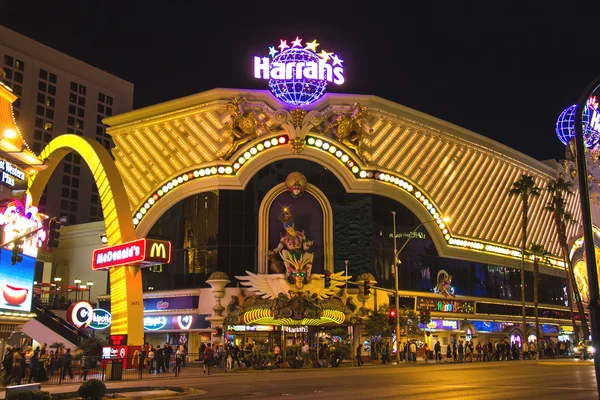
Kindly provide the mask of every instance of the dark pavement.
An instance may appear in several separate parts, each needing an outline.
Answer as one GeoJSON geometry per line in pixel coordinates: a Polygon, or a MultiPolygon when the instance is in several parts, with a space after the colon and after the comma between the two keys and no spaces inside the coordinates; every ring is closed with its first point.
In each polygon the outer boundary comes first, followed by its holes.
{"type": "Polygon", "coordinates": [[[426,365],[372,366],[353,368],[306,370],[295,371],[289,370],[230,373],[199,377],[187,385],[208,392],[200,398],[207,399],[229,398],[250,399],[300,398],[305,399],[341,399],[345,400],[364,399],[487,399],[598,399],[592,363],[574,359],[555,360],[426,365]]]}

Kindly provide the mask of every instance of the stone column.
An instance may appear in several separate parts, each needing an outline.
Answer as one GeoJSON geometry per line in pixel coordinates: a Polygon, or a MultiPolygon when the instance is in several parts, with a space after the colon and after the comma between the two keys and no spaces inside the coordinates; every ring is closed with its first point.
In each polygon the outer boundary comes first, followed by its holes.
{"type": "MultiPolygon", "coordinates": [[[[223,327],[223,322],[225,318],[222,314],[225,309],[221,304],[221,300],[225,295],[225,287],[230,281],[227,275],[223,272],[217,271],[210,275],[209,279],[206,281],[212,288],[212,292],[215,303],[212,308],[214,312],[213,316],[207,318],[207,320],[211,322],[211,328],[215,329],[219,327],[225,331],[225,327],[223,327]]],[[[216,332],[212,332],[212,343],[222,343],[222,335],[216,335],[216,332]]]]}

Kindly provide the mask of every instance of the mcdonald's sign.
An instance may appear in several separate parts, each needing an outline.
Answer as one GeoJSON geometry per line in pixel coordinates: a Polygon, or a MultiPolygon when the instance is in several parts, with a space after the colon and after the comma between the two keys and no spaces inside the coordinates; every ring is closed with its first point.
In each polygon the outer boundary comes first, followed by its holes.
{"type": "Polygon", "coordinates": [[[142,267],[146,267],[159,264],[165,264],[170,262],[171,258],[171,242],[144,238],[129,242],[94,250],[92,262],[92,269],[97,270],[126,265],[138,265],[142,267]]]}

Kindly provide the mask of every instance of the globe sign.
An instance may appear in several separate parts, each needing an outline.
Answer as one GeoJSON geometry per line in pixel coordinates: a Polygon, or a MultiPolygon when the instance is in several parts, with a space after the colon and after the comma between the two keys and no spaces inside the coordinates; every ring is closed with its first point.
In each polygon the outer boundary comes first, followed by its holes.
{"type": "MultiPolygon", "coordinates": [[[[582,128],[584,139],[584,143],[585,147],[590,148],[594,147],[600,140],[600,113],[598,109],[598,103],[595,97],[591,97],[585,107],[582,117],[582,128]]],[[[572,105],[563,111],[558,117],[556,125],[556,133],[559,139],[564,145],[568,145],[569,141],[575,137],[575,121],[577,105],[572,105]]]]}
{"type": "Polygon", "coordinates": [[[273,58],[254,56],[254,74],[256,78],[268,80],[272,94],[285,103],[296,106],[302,106],[310,104],[322,97],[329,82],[338,85],[344,84],[343,67],[343,60],[333,53],[323,50],[317,54],[316,47],[320,45],[314,40],[302,46],[302,39],[297,37],[289,46],[286,40],[280,40],[279,51],[273,46],[269,47],[269,55],[273,58]]]}

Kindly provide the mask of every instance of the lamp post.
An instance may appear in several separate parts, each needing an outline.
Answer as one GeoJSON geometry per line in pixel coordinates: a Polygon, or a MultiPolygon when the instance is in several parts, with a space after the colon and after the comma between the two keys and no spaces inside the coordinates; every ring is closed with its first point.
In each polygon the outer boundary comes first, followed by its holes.
{"type": "MultiPolygon", "coordinates": [[[[600,296],[595,252],[594,237],[592,225],[592,216],[590,203],[586,157],[584,147],[583,114],[589,98],[600,88],[600,75],[592,81],[584,91],[579,99],[576,109],[575,116],[575,140],[577,155],[576,159],[577,164],[579,187],[579,195],[581,206],[582,221],[584,237],[584,243],[589,286],[589,305],[591,328],[593,345],[595,349],[600,349],[600,296]]],[[[593,356],[597,388],[600,393],[600,351],[596,351],[593,356]]]]}
{"type": "MultiPolygon", "coordinates": [[[[411,234],[399,250],[397,249],[396,218],[396,212],[392,210],[393,222],[394,255],[393,266],[393,270],[395,277],[395,299],[396,321],[396,354],[397,364],[400,365],[400,348],[399,344],[400,338],[400,332],[399,285],[398,257],[413,236],[411,234]]],[[[420,223],[411,233],[415,233],[416,231],[427,223],[436,222],[435,220],[428,220],[420,223]]],[[[450,219],[446,217],[442,220],[447,223],[450,219]]]]}
{"type": "Polygon", "coordinates": [[[79,301],[78,300],[78,297],[79,285],[81,282],[81,280],[77,278],[77,279],[74,280],[75,288],[75,297],[76,295],[75,302],[79,301]]]}
{"type": "Polygon", "coordinates": [[[55,286],[55,296],[54,296],[56,301],[58,302],[58,291],[60,287],[60,283],[62,280],[62,278],[60,277],[56,277],[54,278],[55,286]]]}
{"type": "Polygon", "coordinates": [[[94,283],[92,282],[94,281],[87,281],[88,293],[88,302],[91,302],[91,290],[94,283]]]}

